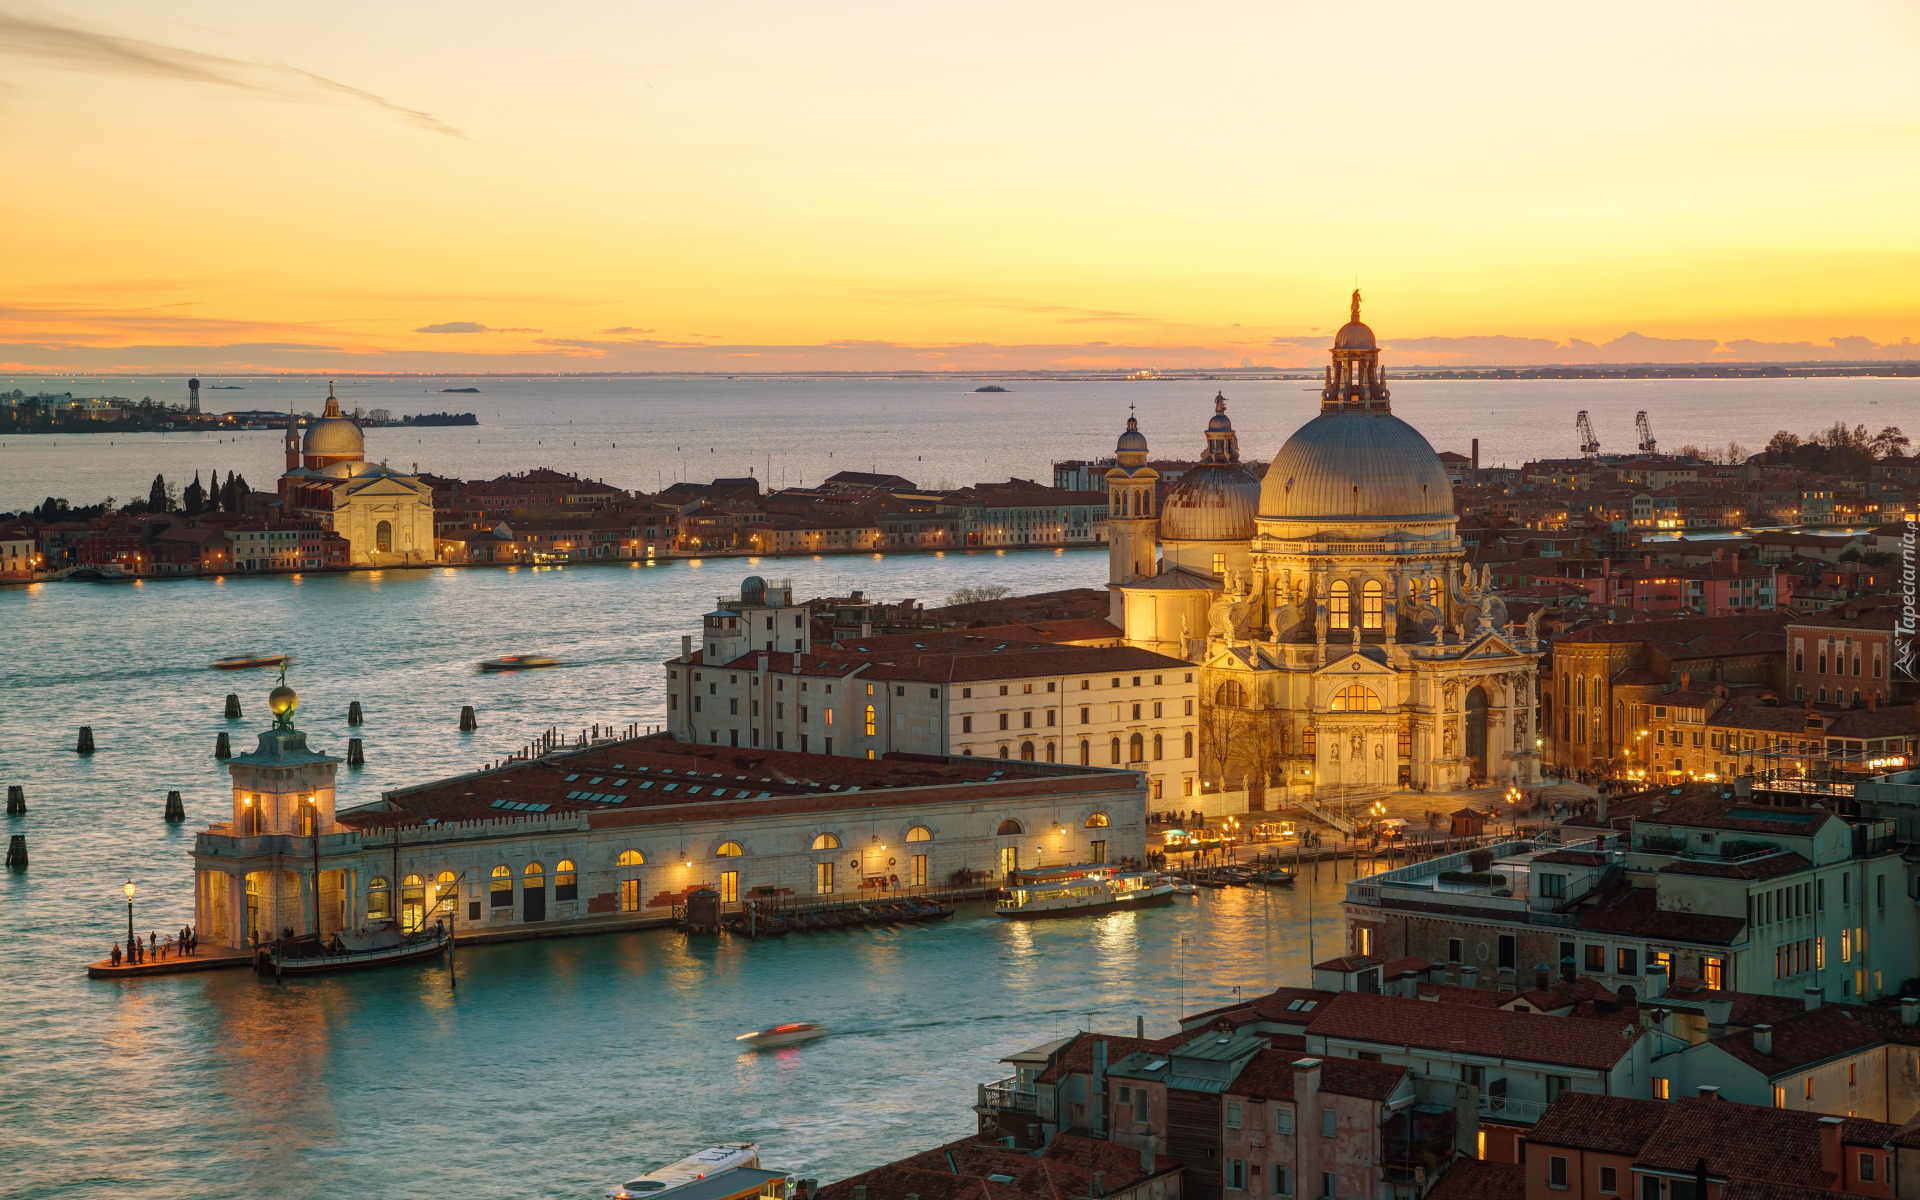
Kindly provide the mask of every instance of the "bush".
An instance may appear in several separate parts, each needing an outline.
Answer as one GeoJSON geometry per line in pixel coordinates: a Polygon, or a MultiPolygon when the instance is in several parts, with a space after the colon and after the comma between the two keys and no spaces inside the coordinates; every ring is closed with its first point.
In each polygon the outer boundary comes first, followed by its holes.
{"type": "Polygon", "coordinates": [[[1479,848],[1469,851],[1468,856],[1468,863],[1474,872],[1486,872],[1491,868],[1493,861],[1493,854],[1490,849],[1479,848]]]}

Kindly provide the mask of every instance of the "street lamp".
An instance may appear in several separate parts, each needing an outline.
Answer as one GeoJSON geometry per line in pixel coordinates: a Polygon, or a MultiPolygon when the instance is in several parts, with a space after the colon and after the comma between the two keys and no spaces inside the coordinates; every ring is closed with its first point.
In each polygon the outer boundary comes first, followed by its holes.
{"type": "Polygon", "coordinates": [[[134,940],[133,903],[136,887],[130,879],[124,886],[123,890],[127,904],[128,926],[127,949],[129,955],[131,955],[134,940]]]}

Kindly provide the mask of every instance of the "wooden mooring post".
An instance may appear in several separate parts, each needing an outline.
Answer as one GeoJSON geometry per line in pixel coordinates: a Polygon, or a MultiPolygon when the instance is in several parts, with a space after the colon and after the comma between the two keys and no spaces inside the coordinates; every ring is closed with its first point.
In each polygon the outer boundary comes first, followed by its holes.
{"type": "Polygon", "coordinates": [[[76,748],[76,752],[81,755],[92,755],[95,751],[95,744],[92,728],[88,727],[80,727],[76,748]]]}
{"type": "Polygon", "coordinates": [[[23,785],[9,785],[7,800],[7,815],[11,817],[16,816],[24,816],[26,812],[26,803],[23,785]]]}
{"type": "Polygon", "coordinates": [[[229,735],[225,730],[217,734],[214,756],[219,759],[227,759],[232,756],[229,735]]]}
{"type": "Polygon", "coordinates": [[[477,718],[473,706],[467,705],[462,707],[459,720],[459,727],[461,732],[472,732],[477,730],[477,718]]]}
{"type": "Polygon", "coordinates": [[[15,834],[11,836],[5,862],[6,867],[13,870],[25,870],[28,865],[28,855],[26,839],[24,835],[15,834]]]}
{"type": "Polygon", "coordinates": [[[357,701],[350,702],[347,718],[348,725],[357,727],[363,724],[363,715],[361,702],[357,701]]]}
{"type": "Polygon", "coordinates": [[[363,742],[361,738],[355,737],[349,739],[347,753],[347,766],[363,766],[365,761],[363,742]]]}
{"type": "Polygon", "coordinates": [[[231,720],[241,719],[243,715],[240,699],[236,693],[229,693],[225,700],[225,718],[231,720]]]}
{"type": "Polygon", "coordinates": [[[181,793],[177,790],[170,790],[167,794],[165,805],[165,820],[170,823],[177,823],[185,820],[184,806],[181,793]]]}

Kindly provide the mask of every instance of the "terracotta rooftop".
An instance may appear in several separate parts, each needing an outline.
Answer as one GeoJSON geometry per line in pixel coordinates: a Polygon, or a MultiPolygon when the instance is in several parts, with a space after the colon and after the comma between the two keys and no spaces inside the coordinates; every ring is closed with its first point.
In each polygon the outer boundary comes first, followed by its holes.
{"type": "Polygon", "coordinates": [[[1621,1020],[1561,1018],[1460,1005],[1427,1003],[1400,997],[1344,992],[1323,1007],[1306,1030],[1311,1038],[1321,1036],[1368,1042],[1379,1041],[1419,1048],[1493,1054],[1507,1059],[1606,1070],[1612,1068],[1640,1036],[1640,1031],[1621,1020]]]}
{"type": "Polygon", "coordinates": [[[1768,1078],[1790,1073],[1880,1045],[1890,1040],[1920,1046],[1920,1026],[1902,1026],[1898,1009],[1824,1003],[1819,1008],[1801,1010],[1764,1022],[1771,1025],[1771,1052],[1763,1054],[1757,1048],[1751,1031],[1734,1032],[1713,1040],[1715,1045],[1768,1078]]]}
{"type": "Polygon", "coordinates": [[[1685,859],[1670,864],[1661,870],[1665,874],[1686,875],[1754,880],[1767,879],[1808,869],[1812,866],[1811,862],[1800,854],[1789,852],[1735,862],[1685,859]]]}
{"type": "Polygon", "coordinates": [[[1730,945],[1739,937],[1746,924],[1744,918],[1662,910],[1658,908],[1656,890],[1652,888],[1626,888],[1617,895],[1579,910],[1581,929],[1593,932],[1685,942],[1730,945]]]}
{"type": "Polygon", "coordinates": [[[1601,1153],[1636,1157],[1672,1108],[1668,1102],[1625,1098],[1564,1090],[1527,1135],[1530,1143],[1601,1153]]]}
{"type": "Polygon", "coordinates": [[[1462,1158],[1454,1160],[1440,1180],[1427,1195],[1427,1200],[1526,1200],[1527,1192],[1526,1168],[1522,1165],[1462,1158]]]}
{"type": "Polygon", "coordinates": [[[919,803],[946,798],[945,789],[984,801],[1001,794],[1068,794],[1114,787],[1117,777],[1112,773],[1025,764],[1010,770],[1004,760],[889,754],[877,760],[684,743],[662,734],[572,750],[384,794],[388,811],[349,811],[339,815],[340,824],[361,830],[447,821],[490,820],[586,811],[593,827],[648,824],[919,803]]]}
{"type": "Polygon", "coordinates": [[[1690,1173],[1704,1156],[1709,1174],[1724,1179],[1742,1178],[1803,1187],[1823,1187],[1835,1181],[1832,1175],[1822,1169],[1822,1148],[1818,1122],[1821,1114],[1698,1098],[1684,1098],[1668,1105],[1666,1116],[1641,1147],[1637,1162],[1660,1169],[1690,1173]]]}

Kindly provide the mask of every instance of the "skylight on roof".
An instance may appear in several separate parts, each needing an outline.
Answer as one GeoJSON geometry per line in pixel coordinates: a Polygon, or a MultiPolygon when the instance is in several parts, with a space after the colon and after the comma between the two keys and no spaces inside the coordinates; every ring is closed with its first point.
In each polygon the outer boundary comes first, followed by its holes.
{"type": "Polygon", "coordinates": [[[572,782],[579,779],[579,774],[570,774],[564,778],[563,782],[572,782]]]}

